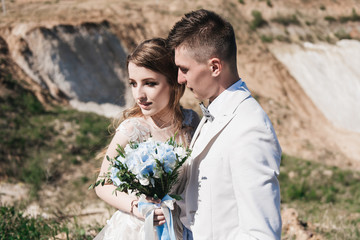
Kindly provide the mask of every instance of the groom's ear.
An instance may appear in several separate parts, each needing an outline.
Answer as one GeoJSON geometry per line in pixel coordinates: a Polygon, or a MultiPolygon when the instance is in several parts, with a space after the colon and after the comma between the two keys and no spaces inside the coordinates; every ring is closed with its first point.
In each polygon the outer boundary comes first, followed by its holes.
{"type": "Polygon", "coordinates": [[[209,67],[212,74],[212,76],[217,77],[220,73],[222,69],[222,66],[221,62],[219,58],[211,58],[209,61],[209,67]]]}

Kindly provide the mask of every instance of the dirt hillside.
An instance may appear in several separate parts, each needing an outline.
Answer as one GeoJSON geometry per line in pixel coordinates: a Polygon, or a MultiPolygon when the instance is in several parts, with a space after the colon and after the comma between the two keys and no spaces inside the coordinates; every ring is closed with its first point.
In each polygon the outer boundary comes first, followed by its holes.
{"type": "MultiPolygon", "coordinates": [[[[335,18],[342,16],[351,15],[351,11],[359,11],[359,2],[354,0],[336,1],[307,1],[303,0],[281,1],[244,1],[244,5],[237,1],[166,1],[162,0],[150,1],[123,1],[105,0],[100,2],[95,0],[79,1],[74,0],[62,1],[33,1],[17,0],[6,3],[6,13],[1,17],[0,28],[1,35],[7,42],[10,50],[21,48],[21,34],[25,34],[35,28],[43,27],[48,28],[59,25],[67,25],[76,26],[86,23],[100,23],[104,21],[109,22],[112,31],[125,45],[128,50],[132,49],[137,43],[144,39],[156,36],[166,37],[168,31],[175,22],[186,12],[200,8],[204,8],[216,11],[231,21],[236,31],[238,43],[238,64],[240,74],[271,118],[279,137],[284,153],[317,161],[325,162],[332,165],[360,169],[360,147],[360,138],[358,134],[335,128],[321,113],[307,96],[297,82],[274,56],[270,51],[272,47],[284,44],[298,44],[306,40],[319,41],[336,41],[335,32],[341,28],[345,29],[356,38],[359,32],[359,27],[352,21],[342,24],[330,24],[323,19],[327,16],[335,18]],[[259,12],[267,23],[263,27],[251,30],[254,9],[259,12]],[[283,25],[270,20],[280,16],[296,16],[299,23],[295,24],[283,25]],[[270,43],[260,40],[263,36],[276,33],[279,40],[281,35],[286,37],[286,41],[274,41],[270,43]],[[15,35],[14,28],[23,33],[15,35]]],[[[185,106],[198,109],[196,102],[188,92],[182,101],[185,106]]]]}

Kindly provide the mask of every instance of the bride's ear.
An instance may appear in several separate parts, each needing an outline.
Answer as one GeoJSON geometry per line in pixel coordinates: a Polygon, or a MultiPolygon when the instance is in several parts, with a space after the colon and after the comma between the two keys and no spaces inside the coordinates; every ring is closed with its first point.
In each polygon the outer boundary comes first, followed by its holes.
{"type": "Polygon", "coordinates": [[[222,69],[222,64],[219,58],[211,58],[209,61],[209,67],[213,77],[217,77],[220,73],[222,69]]]}

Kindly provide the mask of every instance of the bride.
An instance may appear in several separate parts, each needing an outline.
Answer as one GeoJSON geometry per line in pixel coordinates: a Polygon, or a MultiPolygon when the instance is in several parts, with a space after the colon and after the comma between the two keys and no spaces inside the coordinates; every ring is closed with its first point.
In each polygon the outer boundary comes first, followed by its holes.
{"type": "MultiPolygon", "coordinates": [[[[151,137],[156,140],[165,141],[178,132],[176,141],[187,146],[190,142],[193,133],[199,121],[198,115],[192,110],[182,108],[179,103],[186,87],[177,83],[177,68],[174,63],[173,55],[166,45],[166,40],[159,38],[154,38],[143,42],[128,56],[127,63],[129,78],[129,82],[133,97],[136,102],[135,106],[123,112],[123,118],[114,135],[106,151],[106,155],[113,159],[117,154],[117,143],[123,147],[130,141],[141,141],[151,137]]],[[[112,185],[99,185],[95,189],[97,195],[103,200],[117,209],[118,209],[100,232],[95,238],[95,240],[106,239],[112,240],[127,239],[143,239],[143,234],[144,216],[142,216],[138,209],[138,199],[135,194],[119,192],[116,195],[112,193],[116,187],[112,185]]],[[[178,239],[182,239],[182,225],[179,220],[179,208],[175,206],[173,213],[175,231],[178,239]]],[[[179,174],[180,180],[176,186],[171,190],[177,194],[181,193],[185,184],[184,169],[179,174]]],[[[159,213],[160,209],[155,210],[154,225],[160,225],[165,223],[163,216],[159,213]]],[[[104,157],[101,167],[99,177],[104,175],[110,164],[108,160],[104,157]]]]}

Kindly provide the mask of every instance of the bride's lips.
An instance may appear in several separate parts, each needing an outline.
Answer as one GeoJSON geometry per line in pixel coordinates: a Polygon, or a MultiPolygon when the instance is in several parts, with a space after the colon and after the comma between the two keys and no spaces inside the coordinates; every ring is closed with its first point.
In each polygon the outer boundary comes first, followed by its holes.
{"type": "Polygon", "coordinates": [[[149,109],[149,106],[153,103],[149,102],[142,102],[137,104],[143,109],[149,109]]]}

